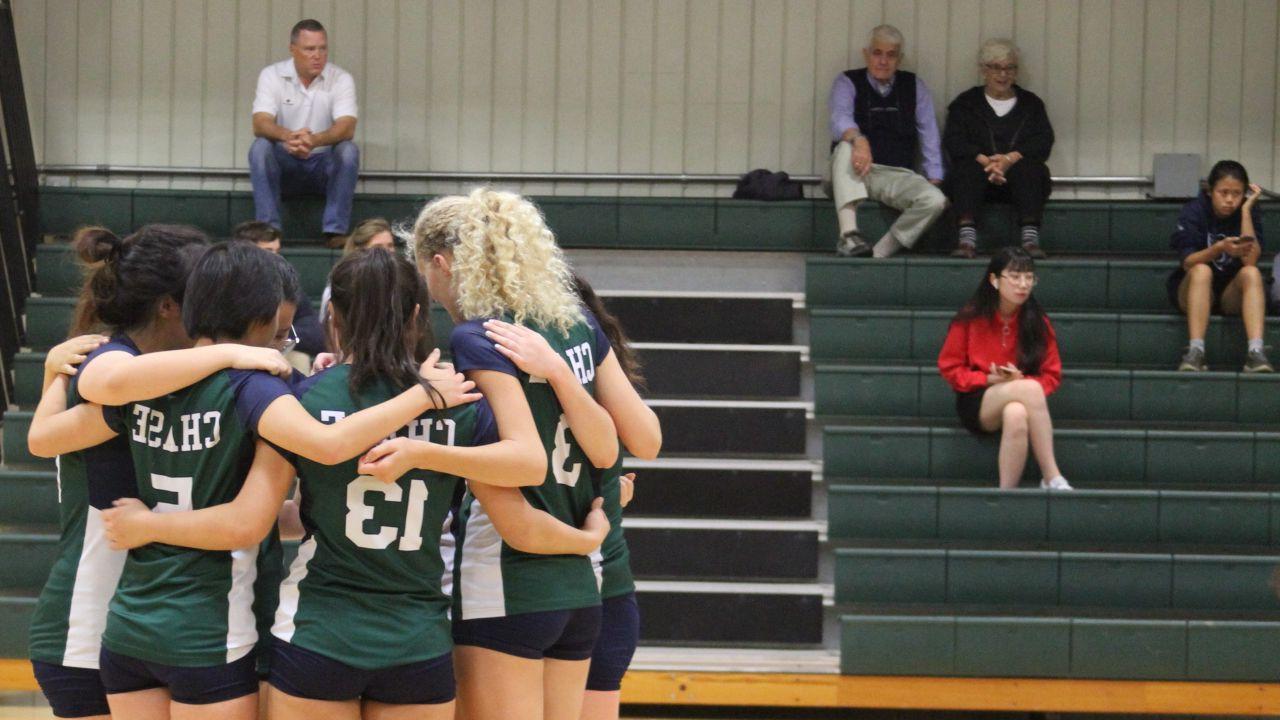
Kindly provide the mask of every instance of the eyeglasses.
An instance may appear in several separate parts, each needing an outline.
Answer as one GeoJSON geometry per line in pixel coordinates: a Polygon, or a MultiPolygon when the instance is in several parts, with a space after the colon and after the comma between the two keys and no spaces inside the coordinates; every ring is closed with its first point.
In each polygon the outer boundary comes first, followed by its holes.
{"type": "Polygon", "coordinates": [[[1002,65],[990,63],[983,66],[988,71],[994,74],[1006,74],[1013,75],[1017,73],[1018,69],[1018,64],[1002,65]]]}
{"type": "Polygon", "coordinates": [[[1015,285],[1029,287],[1033,287],[1037,284],[1038,280],[1037,276],[1033,273],[1014,273],[1010,274],[1002,273],[1000,277],[1009,282],[1015,285]]]}
{"type": "Polygon", "coordinates": [[[297,346],[300,341],[300,339],[292,323],[289,328],[289,332],[281,349],[281,353],[289,353],[297,346]]]}

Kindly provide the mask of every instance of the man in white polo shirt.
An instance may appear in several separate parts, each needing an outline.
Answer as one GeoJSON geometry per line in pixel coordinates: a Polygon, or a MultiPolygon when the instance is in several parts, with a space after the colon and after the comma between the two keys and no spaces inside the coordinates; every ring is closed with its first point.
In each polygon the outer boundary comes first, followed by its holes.
{"type": "Polygon", "coordinates": [[[354,80],[349,73],[328,62],[327,33],[319,21],[308,19],[297,22],[290,33],[290,58],[268,66],[259,74],[253,108],[253,130],[256,138],[249,151],[250,176],[253,189],[256,219],[281,229],[279,205],[282,191],[292,194],[323,194],[326,199],[322,229],[328,240],[347,234],[358,173],[359,152],[352,140],[357,120],[357,101],[354,80]]]}

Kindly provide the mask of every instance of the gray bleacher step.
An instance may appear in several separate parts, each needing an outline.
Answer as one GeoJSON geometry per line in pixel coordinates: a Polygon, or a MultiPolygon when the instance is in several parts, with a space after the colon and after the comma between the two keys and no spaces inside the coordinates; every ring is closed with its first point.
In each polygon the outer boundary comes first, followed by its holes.
{"type": "Polygon", "coordinates": [[[792,649],[683,647],[677,646],[643,646],[638,648],[629,669],[640,671],[668,671],[725,673],[835,674],[839,672],[839,652],[833,649],[814,649],[796,650],[792,649]]]}
{"type": "Polygon", "coordinates": [[[568,248],[566,254],[575,271],[587,278],[596,289],[614,292],[639,291],[698,291],[803,293],[805,285],[805,255],[796,253],[742,251],[729,253],[713,250],[647,250],[568,248]]]}
{"type": "Polygon", "coordinates": [[[600,293],[607,308],[617,317],[631,339],[638,342],[671,342],[784,345],[793,343],[793,317],[796,304],[802,301],[802,295],[787,293],[681,293],[629,291],[624,294],[620,293],[600,293]]]}

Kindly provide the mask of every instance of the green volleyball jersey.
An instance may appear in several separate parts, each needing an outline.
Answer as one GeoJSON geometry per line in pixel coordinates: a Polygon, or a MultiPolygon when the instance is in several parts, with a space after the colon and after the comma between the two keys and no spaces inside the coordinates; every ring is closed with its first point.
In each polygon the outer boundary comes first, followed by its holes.
{"type": "Polygon", "coordinates": [[[602,471],[601,492],[604,502],[604,509],[610,523],[610,530],[599,551],[602,575],[601,588],[601,598],[606,599],[628,594],[635,591],[635,583],[629,564],[629,550],[623,530],[623,511],[620,501],[620,476],[623,472],[621,452],[618,459],[610,469],[602,471]]]}
{"type": "MultiPolygon", "coordinates": [[[[253,604],[259,545],[232,551],[208,551],[152,543],[130,551],[107,620],[102,644],[113,652],[156,663],[178,666],[210,666],[233,662],[253,651],[257,635],[253,604]]],[[[270,403],[291,391],[284,382],[263,372],[221,371],[179,392],[122,407],[117,418],[129,438],[141,500],[157,513],[201,509],[229,502],[238,494],[253,458],[258,418],[270,403]]]]}
{"type": "MultiPolygon", "coordinates": [[[[116,498],[137,495],[133,464],[126,439],[117,437],[92,448],[60,456],[57,461],[57,478],[60,530],[56,557],[33,613],[29,635],[29,655],[31,659],[62,666],[90,669],[98,669],[101,634],[106,621],[108,604],[115,591],[127,553],[110,549],[102,524],[101,511],[110,508],[116,498]]],[[[118,335],[91,353],[80,366],[81,373],[101,354],[116,351],[139,355],[139,350],[126,335],[118,335]]],[[[82,402],[77,389],[79,374],[72,377],[67,393],[67,408],[82,402]]]]}
{"type": "MultiPolygon", "coordinates": [[[[575,555],[539,555],[520,552],[503,542],[481,504],[468,491],[459,512],[459,544],[455,574],[455,616],[465,620],[553,610],[572,609],[600,604],[599,577],[590,557],[575,555]]],[[[582,524],[598,491],[591,480],[591,465],[569,429],[557,397],[547,381],[521,372],[504,356],[498,353],[484,333],[482,321],[467,321],[456,326],[450,338],[455,365],[460,370],[496,370],[519,378],[550,463],[542,485],[520,488],[531,506],[577,528],[582,524]]],[[[568,363],[581,384],[593,394],[596,365],[606,357],[610,346],[589,313],[587,321],[574,325],[567,337],[557,330],[533,327],[568,363]]]]}
{"type": "MultiPolygon", "coordinates": [[[[451,651],[450,598],[442,590],[441,530],[450,511],[460,478],[425,470],[414,470],[390,484],[357,473],[357,459],[330,466],[295,458],[301,485],[301,519],[307,533],[280,589],[280,600],[272,633],[277,638],[359,669],[374,670],[432,659],[451,651]]],[[[369,384],[353,397],[348,386],[350,365],[340,365],[314,377],[298,389],[302,405],[321,422],[329,423],[397,396],[402,391],[380,381],[369,384]]],[[[469,445],[496,439],[488,407],[483,402],[423,414],[395,435],[450,445],[469,445]]]]}

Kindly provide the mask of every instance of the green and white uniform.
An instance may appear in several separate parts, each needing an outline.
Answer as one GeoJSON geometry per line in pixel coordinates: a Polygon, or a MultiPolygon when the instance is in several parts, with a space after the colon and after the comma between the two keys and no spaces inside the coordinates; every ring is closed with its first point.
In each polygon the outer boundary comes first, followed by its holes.
{"type": "Polygon", "coordinates": [[[600,549],[602,567],[601,598],[606,599],[626,595],[635,591],[635,583],[629,563],[629,550],[623,530],[623,509],[620,502],[620,476],[623,472],[621,452],[617,461],[609,470],[602,471],[601,494],[604,500],[604,509],[610,523],[610,530],[600,549]]]}
{"type": "MultiPolygon", "coordinates": [[[[418,469],[389,484],[358,474],[356,458],[330,467],[299,457],[293,458],[301,481],[301,518],[307,534],[282,586],[272,634],[279,639],[360,669],[375,670],[433,659],[451,652],[450,599],[440,587],[445,565],[441,555],[440,530],[449,513],[460,478],[418,469]]],[[[383,381],[371,382],[353,398],[348,385],[350,365],[340,365],[314,377],[299,388],[300,402],[320,422],[330,423],[393,398],[403,391],[383,381]]],[[[491,413],[483,402],[423,414],[395,435],[450,445],[471,445],[496,440],[491,413]]]]}
{"type": "MultiPolygon", "coordinates": [[[[464,496],[459,514],[459,546],[455,571],[454,618],[468,620],[587,607],[600,604],[599,577],[591,559],[580,555],[538,555],[521,552],[504,543],[481,504],[468,492],[464,496]]],[[[574,438],[554,392],[546,380],[521,373],[485,336],[482,321],[468,321],[455,326],[450,339],[455,366],[459,371],[494,370],[519,378],[549,461],[547,475],[541,485],[520,488],[530,505],[573,527],[580,527],[597,492],[591,480],[591,464],[574,438]]],[[[593,394],[596,366],[609,353],[609,344],[588,312],[588,321],[574,325],[567,338],[555,329],[532,327],[567,361],[581,384],[593,394]]]]}
{"type": "MultiPolygon", "coordinates": [[[[214,666],[233,662],[251,653],[257,640],[253,587],[257,574],[258,545],[234,551],[207,551],[152,543],[130,551],[107,621],[102,644],[114,653],[159,664],[190,667],[214,666]]],[[[226,369],[174,394],[121,407],[117,421],[128,435],[136,469],[140,499],[156,512],[196,510],[230,502],[238,494],[253,459],[259,417],[273,401],[291,392],[286,383],[265,373],[226,369]]]]}
{"type": "MultiPolygon", "coordinates": [[[[127,441],[124,437],[117,437],[93,448],[60,456],[57,461],[57,473],[60,531],[57,555],[33,614],[30,630],[29,657],[34,660],[63,666],[96,670],[99,666],[100,639],[107,618],[107,606],[114,593],[127,553],[110,549],[102,524],[101,511],[110,508],[116,498],[137,496],[134,468],[127,441]]],[[[79,376],[101,354],[116,351],[138,356],[140,352],[127,336],[118,335],[88,355],[80,367],[80,373],[72,377],[67,393],[67,408],[82,402],[77,389],[79,376]]]]}

